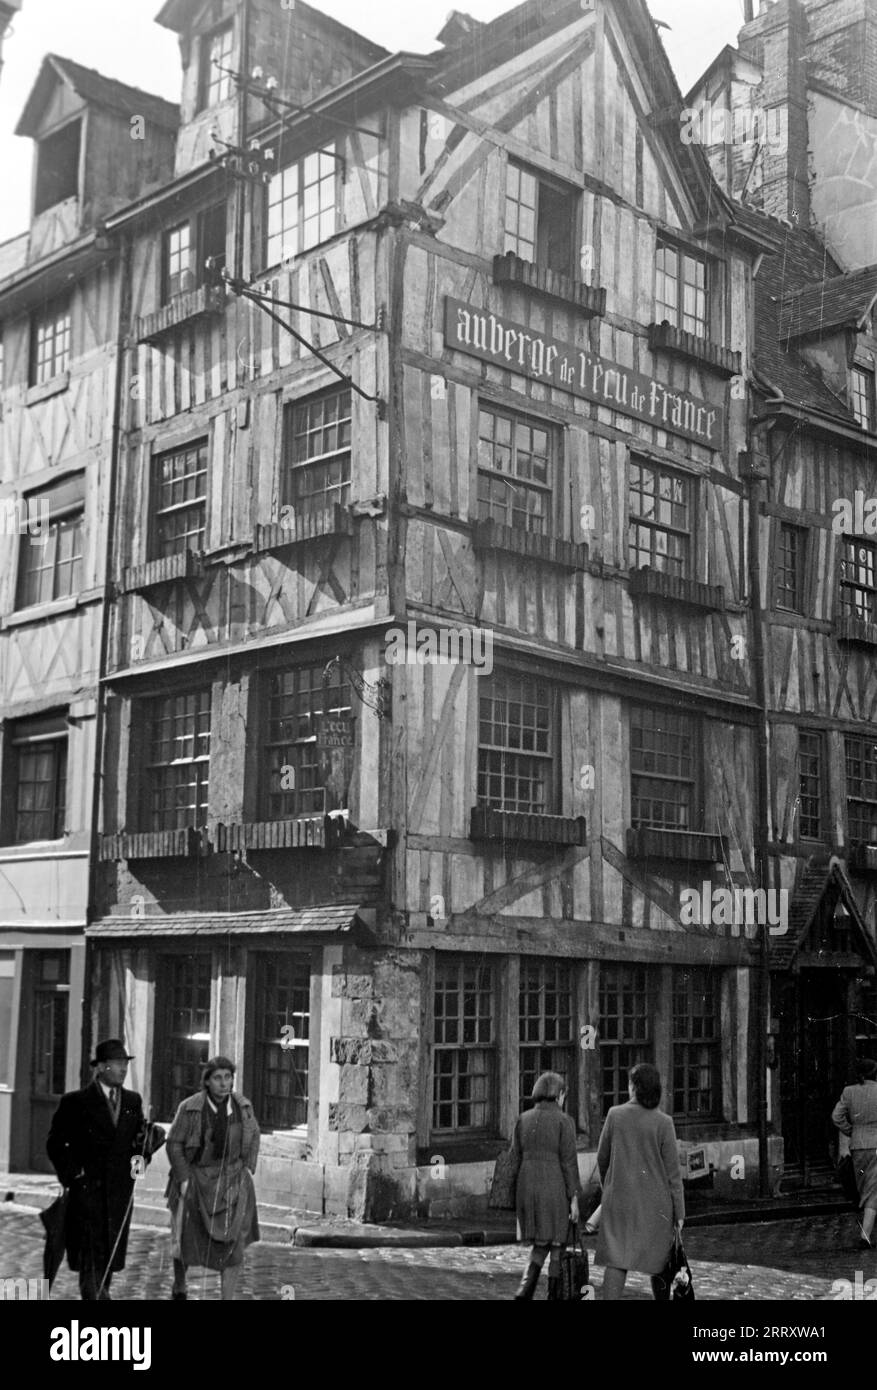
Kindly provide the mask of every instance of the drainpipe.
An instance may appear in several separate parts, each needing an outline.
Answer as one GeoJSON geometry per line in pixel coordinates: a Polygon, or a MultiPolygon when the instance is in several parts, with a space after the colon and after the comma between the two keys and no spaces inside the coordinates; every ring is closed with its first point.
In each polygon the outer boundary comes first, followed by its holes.
{"type": "MultiPolygon", "coordinates": [[[[235,143],[246,154],[248,135],[248,91],[250,39],[250,0],[241,0],[241,45],[239,67],[241,82],[238,95],[238,130],[235,143]]],[[[247,180],[239,179],[237,186],[235,244],[235,275],[238,281],[244,280],[244,247],[246,230],[247,180]]]]}
{"type": "MultiPolygon", "coordinates": [[[[107,515],[102,609],[98,661],[98,680],[95,721],[93,775],[86,920],[89,925],[95,917],[98,886],[99,842],[101,822],[103,781],[103,749],[107,693],[103,678],[107,672],[111,608],[114,601],[114,573],[116,492],[121,450],[123,394],[126,330],[129,319],[131,300],[130,286],[131,242],[124,238],[119,261],[118,320],[115,353],[116,366],[113,399],[110,453],[106,464],[109,474],[106,485],[107,515]]],[[[86,937],[83,1000],[81,1077],[84,1085],[90,1078],[90,1069],[87,1065],[91,1047],[92,951],[86,937]]]]}
{"type": "MultiPolygon", "coordinates": [[[[761,506],[767,496],[767,479],[752,476],[749,500],[749,571],[752,619],[753,670],[756,701],[759,712],[756,733],[756,791],[754,837],[755,865],[758,885],[767,889],[769,860],[768,851],[769,830],[768,809],[769,783],[768,688],[765,662],[763,584],[760,560],[760,528],[761,506]]],[[[760,1196],[769,1197],[767,1043],[770,1002],[769,924],[766,913],[759,935],[758,989],[756,1065],[757,1069],[757,1111],[760,1196]]],[[[783,400],[782,391],[754,374],[754,382],[771,390],[770,402],[777,403],[783,400]]],[[[752,454],[755,439],[751,421],[749,447],[752,454]]]]}

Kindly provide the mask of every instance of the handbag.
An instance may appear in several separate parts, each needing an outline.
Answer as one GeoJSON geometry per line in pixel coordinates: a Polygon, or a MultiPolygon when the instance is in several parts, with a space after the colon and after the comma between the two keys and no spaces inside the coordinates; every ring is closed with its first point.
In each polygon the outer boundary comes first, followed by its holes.
{"type": "Polygon", "coordinates": [[[694,1301],[695,1296],[691,1271],[684,1250],[680,1234],[677,1228],[674,1237],[674,1241],[666,1264],[660,1277],[663,1283],[665,1292],[663,1301],[679,1300],[694,1301]]]}
{"type": "Polygon", "coordinates": [[[488,1203],[489,1208],[504,1210],[514,1210],[516,1206],[516,1188],[519,1163],[514,1148],[510,1147],[499,1154],[496,1159],[488,1203]]]}
{"type": "Polygon", "coordinates": [[[582,1243],[580,1223],[569,1221],[566,1244],[561,1256],[561,1264],[558,1300],[567,1301],[580,1301],[582,1291],[589,1282],[589,1263],[587,1253],[582,1243]]]}
{"type": "Polygon", "coordinates": [[[850,1203],[858,1210],[859,1204],[859,1194],[854,1162],[851,1153],[847,1152],[839,1161],[837,1167],[837,1174],[845,1196],[850,1203]]]}

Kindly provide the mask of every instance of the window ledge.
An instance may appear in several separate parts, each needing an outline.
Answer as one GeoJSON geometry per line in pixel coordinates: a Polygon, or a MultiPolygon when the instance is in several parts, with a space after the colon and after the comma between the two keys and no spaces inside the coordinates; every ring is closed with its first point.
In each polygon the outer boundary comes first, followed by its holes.
{"type": "Polygon", "coordinates": [[[725,589],[720,585],[711,585],[686,578],[667,574],[647,566],[629,572],[629,590],[632,595],[656,597],[708,610],[725,611],[725,589]]]}
{"type": "Polygon", "coordinates": [[[474,549],[479,552],[497,550],[548,563],[570,571],[584,570],[588,567],[589,555],[587,543],[566,541],[510,527],[493,519],[476,522],[474,533],[474,549]]]}
{"type": "Polygon", "coordinates": [[[75,611],[80,605],[79,596],[75,595],[41,604],[36,604],[25,609],[17,610],[5,616],[1,625],[5,628],[34,623],[41,623],[52,617],[75,611]]]}
{"type": "Polygon", "coordinates": [[[649,828],[629,828],[627,834],[627,856],[632,859],[653,858],[675,861],[694,861],[714,863],[722,862],[727,856],[727,845],[724,837],[718,834],[649,828]]]}
{"type": "Polygon", "coordinates": [[[877,875],[877,845],[868,844],[863,842],[854,842],[849,845],[848,856],[848,868],[862,874],[877,875]]]}
{"type": "Polygon", "coordinates": [[[731,350],[673,326],[667,320],[648,325],[648,342],[651,352],[662,351],[669,355],[695,361],[712,369],[722,376],[731,377],[740,375],[742,368],[741,352],[731,350]]]}
{"type": "Polygon", "coordinates": [[[312,511],[296,513],[285,521],[256,525],[254,548],[256,553],[276,550],[326,536],[351,535],[353,531],[352,517],[346,507],[334,502],[331,506],[312,511]]]}
{"type": "Polygon", "coordinates": [[[584,817],[571,818],[551,815],[508,812],[484,806],[475,806],[471,812],[469,839],[473,840],[512,841],[566,845],[585,845],[587,841],[586,821],[584,817]]]}
{"type": "Polygon", "coordinates": [[[120,587],[120,592],[134,592],[177,580],[199,576],[202,572],[202,557],[200,553],[188,550],[182,553],[161,558],[126,568],[120,587]]]}
{"type": "Polygon", "coordinates": [[[101,861],[132,860],[162,858],[187,858],[203,855],[205,847],[205,839],[202,830],[190,827],[182,829],[156,832],[110,835],[101,835],[99,857],[101,861]]]}
{"type": "Polygon", "coordinates": [[[203,285],[197,289],[177,295],[170,302],[154,312],[139,318],[134,325],[134,336],[137,342],[153,344],[182,324],[202,317],[218,314],[224,310],[226,303],[226,290],[222,287],[203,285]]]}
{"type": "Polygon", "coordinates": [[[275,850],[297,848],[325,849],[341,837],[331,822],[327,825],[328,818],[320,815],[304,815],[286,820],[242,823],[229,825],[217,824],[211,833],[211,844],[215,851],[221,853],[245,850],[275,850]]]}
{"type": "Polygon", "coordinates": [[[562,304],[568,310],[571,306],[588,318],[605,315],[606,289],[590,285],[563,274],[526,261],[512,253],[494,256],[492,279],[495,284],[510,285],[528,290],[545,299],[562,304]]]}
{"type": "Polygon", "coordinates": [[[38,385],[32,385],[26,390],[25,405],[29,407],[63,392],[68,389],[70,382],[70,371],[66,370],[47,381],[38,385]]]}
{"type": "Polygon", "coordinates": [[[836,619],[834,627],[836,640],[843,643],[867,646],[877,646],[877,623],[871,623],[864,619],[848,615],[836,619]]]}

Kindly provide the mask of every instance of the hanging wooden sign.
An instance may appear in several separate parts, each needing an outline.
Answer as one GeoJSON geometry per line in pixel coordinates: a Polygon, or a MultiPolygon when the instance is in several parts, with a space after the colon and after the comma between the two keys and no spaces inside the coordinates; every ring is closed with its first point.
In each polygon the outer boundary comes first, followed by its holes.
{"type": "Polygon", "coordinates": [[[355,748],[355,717],[350,715],[323,714],[315,716],[316,751],[327,752],[355,748]]]}

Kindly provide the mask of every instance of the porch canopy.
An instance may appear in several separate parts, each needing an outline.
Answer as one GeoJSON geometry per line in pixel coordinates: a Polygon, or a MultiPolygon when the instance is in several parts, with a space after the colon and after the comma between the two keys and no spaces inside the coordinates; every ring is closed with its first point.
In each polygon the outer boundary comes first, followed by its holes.
{"type": "Polygon", "coordinates": [[[206,913],[176,914],[169,916],[132,915],[107,917],[88,926],[84,934],[91,940],[155,937],[191,939],[195,937],[235,935],[240,936],[287,935],[308,936],[324,940],[328,937],[349,938],[362,945],[372,944],[374,937],[360,913],[360,904],[335,905],[224,914],[206,913]]]}

